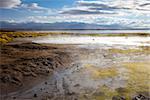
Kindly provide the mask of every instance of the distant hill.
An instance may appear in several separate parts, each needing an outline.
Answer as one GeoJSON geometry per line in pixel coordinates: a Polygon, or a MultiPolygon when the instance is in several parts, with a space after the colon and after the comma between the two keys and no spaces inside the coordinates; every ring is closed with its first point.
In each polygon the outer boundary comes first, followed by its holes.
{"type": "Polygon", "coordinates": [[[2,29],[17,30],[56,30],[71,29],[131,29],[133,28],[124,27],[126,26],[121,26],[117,24],[106,25],[90,24],[86,23],[70,22],[64,22],[48,23],[37,23],[33,22],[23,23],[12,23],[4,21],[1,21],[0,24],[1,31],[2,29]]]}

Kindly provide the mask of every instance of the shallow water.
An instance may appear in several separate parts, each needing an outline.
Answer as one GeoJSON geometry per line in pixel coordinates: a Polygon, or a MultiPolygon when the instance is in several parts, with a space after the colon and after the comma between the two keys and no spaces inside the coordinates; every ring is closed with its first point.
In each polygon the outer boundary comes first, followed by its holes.
{"type": "Polygon", "coordinates": [[[85,29],[87,30],[55,30],[41,31],[43,30],[39,31],[40,30],[36,31],[33,32],[58,32],[71,33],[78,33],[82,34],[93,33],[99,33],[97,34],[106,33],[150,33],[150,30],[89,30],[85,29]]]}
{"type": "Polygon", "coordinates": [[[137,37],[139,36],[133,37],[118,37],[120,36],[116,37],[97,37],[91,36],[93,37],[89,36],[66,36],[62,35],[60,36],[50,36],[39,38],[34,39],[32,42],[39,43],[44,43],[59,44],[98,44],[113,45],[126,45],[141,46],[150,46],[150,37],[137,37]]]}

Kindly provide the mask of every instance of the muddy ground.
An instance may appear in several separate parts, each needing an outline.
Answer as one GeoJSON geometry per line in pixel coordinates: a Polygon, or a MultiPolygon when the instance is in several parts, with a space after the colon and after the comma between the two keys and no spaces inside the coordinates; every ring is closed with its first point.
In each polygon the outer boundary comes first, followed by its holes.
{"type": "Polygon", "coordinates": [[[12,43],[5,45],[1,46],[1,50],[0,71],[0,80],[1,92],[0,90],[1,97],[7,97],[8,94],[15,92],[19,90],[20,92],[28,89],[39,83],[40,83],[47,78],[47,77],[52,75],[54,71],[65,69],[70,64],[71,60],[70,54],[68,52],[64,52],[64,47],[50,46],[42,46],[41,44],[31,43],[12,43]]]}
{"type": "Polygon", "coordinates": [[[150,100],[149,89],[150,85],[149,81],[150,77],[150,58],[149,47],[143,47],[127,46],[129,47],[118,45],[114,46],[91,44],[93,45],[72,45],[40,44],[29,42],[25,43],[10,43],[6,45],[1,47],[0,75],[0,82],[1,90],[0,92],[1,100],[150,100]]]}

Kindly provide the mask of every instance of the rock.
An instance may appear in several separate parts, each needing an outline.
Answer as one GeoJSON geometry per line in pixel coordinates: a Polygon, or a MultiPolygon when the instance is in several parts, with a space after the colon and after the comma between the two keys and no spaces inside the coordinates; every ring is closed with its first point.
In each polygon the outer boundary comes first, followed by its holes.
{"type": "Polygon", "coordinates": [[[105,93],[100,91],[98,92],[96,92],[92,95],[97,96],[105,96],[105,93]]]}
{"type": "Polygon", "coordinates": [[[150,100],[150,98],[145,96],[141,94],[138,95],[131,99],[134,100],[150,100]]]}
{"type": "Polygon", "coordinates": [[[127,89],[125,88],[120,87],[115,90],[119,93],[123,93],[127,92],[127,89]]]}
{"type": "Polygon", "coordinates": [[[67,92],[67,95],[75,95],[75,92],[67,92]]]}
{"type": "Polygon", "coordinates": [[[15,83],[16,84],[21,86],[22,84],[22,75],[21,74],[17,74],[17,75],[10,76],[13,78],[11,78],[11,82],[15,83]]]}
{"type": "Polygon", "coordinates": [[[37,94],[34,94],[34,97],[37,97],[37,94]]]}
{"type": "Polygon", "coordinates": [[[16,99],[16,97],[13,97],[13,99],[16,99]]]}
{"type": "Polygon", "coordinates": [[[12,76],[5,74],[7,75],[3,74],[2,74],[0,78],[3,83],[6,83],[10,81],[11,77],[12,76]]]}
{"type": "Polygon", "coordinates": [[[44,83],[47,85],[47,82],[44,83]]]}
{"type": "Polygon", "coordinates": [[[74,87],[79,87],[81,85],[79,84],[75,84],[74,87]]]}
{"type": "Polygon", "coordinates": [[[113,95],[112,100],[126,100],[125,97],[119,96],[114,96],[113,95]]]}
{"type": "Polygon", "coordinates": [[[13,70],[21,72],[21,68],[17,67],[13,67],[13,70]]]}

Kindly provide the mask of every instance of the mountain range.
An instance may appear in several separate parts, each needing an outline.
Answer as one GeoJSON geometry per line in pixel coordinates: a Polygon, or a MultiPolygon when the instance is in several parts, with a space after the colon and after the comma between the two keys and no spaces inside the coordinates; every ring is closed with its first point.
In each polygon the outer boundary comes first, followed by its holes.
{"type": "Polygon", "coordinates": [[[135,28],[131,28],[124,26],[122,26],[117,24],[105,25],[91,24],[87,23],[73,22],[64,22],[48,23],[38,23],[34,22],[20,23],[10,22],[4,21],[0,21],[0,26],[1,30],[5,29],[14,30],[68,30],[66,29],[71,30],[75,30],[80,29],[78,30],[82,29],[84,30],[89,29],[94,30],[99,29],[97,30],[101,30],[105,29],[104,30],[108,29],[116,30],[119,29],[117,30],[125,29],[123,30],[129,29],[133,29],[135,28]]]}

